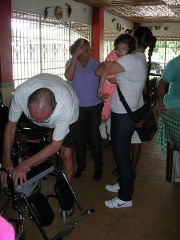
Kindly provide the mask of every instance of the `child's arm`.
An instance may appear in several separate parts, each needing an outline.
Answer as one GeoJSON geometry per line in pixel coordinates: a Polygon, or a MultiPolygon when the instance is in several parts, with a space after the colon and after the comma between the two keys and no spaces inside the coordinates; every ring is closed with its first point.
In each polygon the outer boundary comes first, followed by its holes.
{"type": "Polygon", "coordinates": [[[104,83],[107,78],[109,71],[113,63],[113,62],[108,61],[106,62],[105,62],[99,66],[96,70],[96,74],[100,76],[101,76],[98,90],[98,95],[100,98],[103,94],[103,87],[104,83]]]}
{"type": "Polygon", "coordinates": [[[112,78],[107,77],[107,81],[112,84],[116,84],[116,82],[115,78],[110,77],[112,78]]]}

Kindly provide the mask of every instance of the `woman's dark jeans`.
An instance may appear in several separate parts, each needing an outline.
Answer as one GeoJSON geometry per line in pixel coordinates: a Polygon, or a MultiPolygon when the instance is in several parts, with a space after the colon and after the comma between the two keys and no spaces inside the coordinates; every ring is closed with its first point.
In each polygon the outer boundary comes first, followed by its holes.
{"type": "Polygon", "coordinates": [[[102,170],[103,164],[103,156],[101,142],[101,137],[99,129],[99,126],[101,122],[101,113],[103,105],[103,103],[90,107],[80,107],[79,110],[79,116],[78,121],[79,125],[78,134],[78,138],[76,152],[76,160],[77,164],[80,169],[84,169],[86,166],[86,157],[87,143],[89,143],[91,148],[94,162],[94,168],[97,169],[102,170]]]}
{"type": "Polygon", "coordinates": [[[130,156],[131,144],[131,138],[135,129],[134,130],[134,125],[131,119],[128,114],[119,114],[112,112],[111,117],[111,137],[114,156],[117,162],[117,163],[119,170],[120,176],[119,174],[119,179],[118,181],[120,185],[120,189],[118,193],[118,196],[121,200],[128,201],[132,200],[133,188],[133,176],[132,161],[130,156]]]}

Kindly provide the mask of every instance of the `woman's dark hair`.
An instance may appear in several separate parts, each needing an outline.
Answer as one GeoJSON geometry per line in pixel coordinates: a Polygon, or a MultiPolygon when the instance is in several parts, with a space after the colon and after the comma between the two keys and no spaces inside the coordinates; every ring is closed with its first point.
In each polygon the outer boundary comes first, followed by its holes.
{"type": "Polygon", "coordinates": [[[86,39],[80,38],[78,39],[70,46],[69,51],[71,55],[75,55],[73,54],[77,51],[76,50],[79,46],[85,44],[86,43],[90,44],[89,43],[86,39]]]}
{"type": "Polygon", "coordinates": [[[142,27],[137,28],[134,32],[134,36],[137,40],[137,46],[140,47],[144,47],[146,49],[148,47],[149,47],[148,56],[148,75],[149,75],[151,67],[151,59],[155,45],[157,40],[155,36],[153,36],[152,31],[147,27],[144,26],[142,27]]]}
{"type": "MultiPolygon", "coordinates": [[[[152,31],[147,27],[138,27],[134,32],[134,37],[136,37],[137,41],[137,46],[140,47],[144,47],[146,49],[148,46],[149,48],[148,55],[147,72],[147,78],[146,83],[147,93],[150,91],[149,86],[149,76],[151,68],[151,59],[155,45],[157,40],[155,36],[153,36],[152,31]]],[[[150,104],[150,96],[151,95],[147,94],[147,99],[144,100],[149,104],[150,104]]]]}
{"type": "Polygon", "coordinates": [[[119,43],[124,43],[128,45],[129,49],[128,53],[132,53],[135,49],[135,41],[134,37],[133,37],[128,34],[123,34],[119,35],[115,40],[114,43],[114,47],[115,51],[117,47],[118,47],[119,43]]]}
{"type": "Polygon", "coordinates": [[[148,75],[149,75],[151,68],[151,59],[153,52],[154,49],[156,45],[156,41],[157,41],[156,37],[152,36],[150,46],[149,44],[148,58],[148,65],[147,63],[148,69],[148,75]]]}
{"type": "Polygon", "coordinates": [[[134,36],[137,40],[137,45],[138,47],[142,47],[146,48],[150,45],[153,40],[153,35],[151,30],[147,27],[144,26],[142,27],[137,28],[134,32],[134,36]]]}

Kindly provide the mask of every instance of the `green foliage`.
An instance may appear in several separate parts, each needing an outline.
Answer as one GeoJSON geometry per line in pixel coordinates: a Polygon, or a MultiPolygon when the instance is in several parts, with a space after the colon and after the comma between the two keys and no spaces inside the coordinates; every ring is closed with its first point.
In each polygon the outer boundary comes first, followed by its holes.
{"type": "Polygon", "coordinates": [[[153,57],[152,61],[159,63],[163,68],[164,68],[167,63],[168,62],[172,59],[180,54],[180,41],[169,41],[161,40],[156,42],[156,46],[153,52],[153,57]]]}

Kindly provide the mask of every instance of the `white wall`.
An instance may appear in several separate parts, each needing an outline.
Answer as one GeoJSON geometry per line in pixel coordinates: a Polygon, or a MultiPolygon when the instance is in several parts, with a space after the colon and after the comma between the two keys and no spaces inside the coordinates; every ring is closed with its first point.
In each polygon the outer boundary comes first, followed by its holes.
{"type": "Polygon", "coordinates": [[[12,0],[12,9],[15,10],[23,11],[31,13],[41,14],[43,15],[46,7],[51,7],[48,12],[49,12],[48,16],[53,18],[54,14],[55,6],[59,6],[63,8],[63,19],[67,20],[68,19],[72,21],[79,22],[91,25],[92,21],[92,8],[84,4],[73,2],[75,1],[69,0],[67,1],[65,0],[19,0],[12,0]],[[67,10],[68,9],[65,3],[71,5],[72,11],[70,18],[68,18],[67,10]]]}
{"type": "MultiPolygon", "coordinates": [[[[12,9],[17,10],[28,12],[32,13],[43,14],[46,7],[51,7],[49,10],[49,15],[50,17],[54,16],[54,10],[56,6],[61,6],[63,9],[63,19],[67,20],[68,19],[72,20],[70,21],[80,22],[91,25],[92,23],[92,13],[93,9],[87,5],[75,2],[72,0],[37,0],[12,0],[12,9]],[[68,18],[67,10],[67,6],[64,4],[67,3],[71,5],[72,11],[70,18],[68,18]]],[[[146,26],[152,27],[153,34],[156,36],[180,36],[180,23],[141,23],[141,25],[146,26]],[[155,29],[155,26],[160,26],[160,29],[158,30],[155,29]],[[167,31],[163,29],[167,26],[169,27],[167,31]]],[[[132,22],[112,15],[106,12],[104,14],[104,27],[108,29],[116,30],[118,22],[119,23],[120,23],[122,27],[121,33],[124,33],[125,29],[131,29],[133,28],[133,24],[132,22]],[[116,21],[112,22],[112,20],[114,17],[116,21]]]]}
{"type": "MultiPolygon", "coordinates": [[[[54,10],[56,6],[59,6],[63,8],[63,19],[72,21],[79,22],[91,25],[92,23],[92,11],[93,11],[92,7],[88,6],[84,4],[78,3],[71,0],[65,1],[67,0],[16,0],[12,0],[12,9],[15,10],[23,11],[31,13],[41,14],[43,15],[46,7],[52,7],[47,11],[49,12],[48,16],[53,17],[54,15],[54,10]],[[67,6],[64,4],[67,3],[71,5],[72,11],[70,18],[68,18],[67,10],[67,6]]],[[[117,24],[118,23],[120,23],[124,29],[130,28],[131,29],[133,25],[131,22],[118,17],[116,17],[110,14],[105,12],[104,15],[104,24],[105,28],[110,29],[116,30],[117,24]],[[112,23],[113,18],[117,19],[112,23]]],[[[123,28],[121,32],[124,32],[123,28]]]]}
{"type": "Polygon", "coordinates": [[[153,33],[156,37],[170,37],[168,36],[175,37],[179,37],[180,39],[180,23],[171,23],[165,22],[167,23],[145,23],[141,24],[141,25],[150,27],[153,33]],[[164,27],[168,27],[168,30],[165,30],[164,27]],[[159,29],[156,28],[159,27],[159,29]]]}
{"type": "Polygon", "coordinates": [[[121,24],[121,27],[122,29],[120,33],[124,33],[126,29],[133,29],[133,23],[127,20],[117,17],[106,12],[104,14],[104,27],[108,29],[117,30],[117,24],[121,24]],[[113,21],[112,23],[112,19],[116,19],[113,21]]]}

